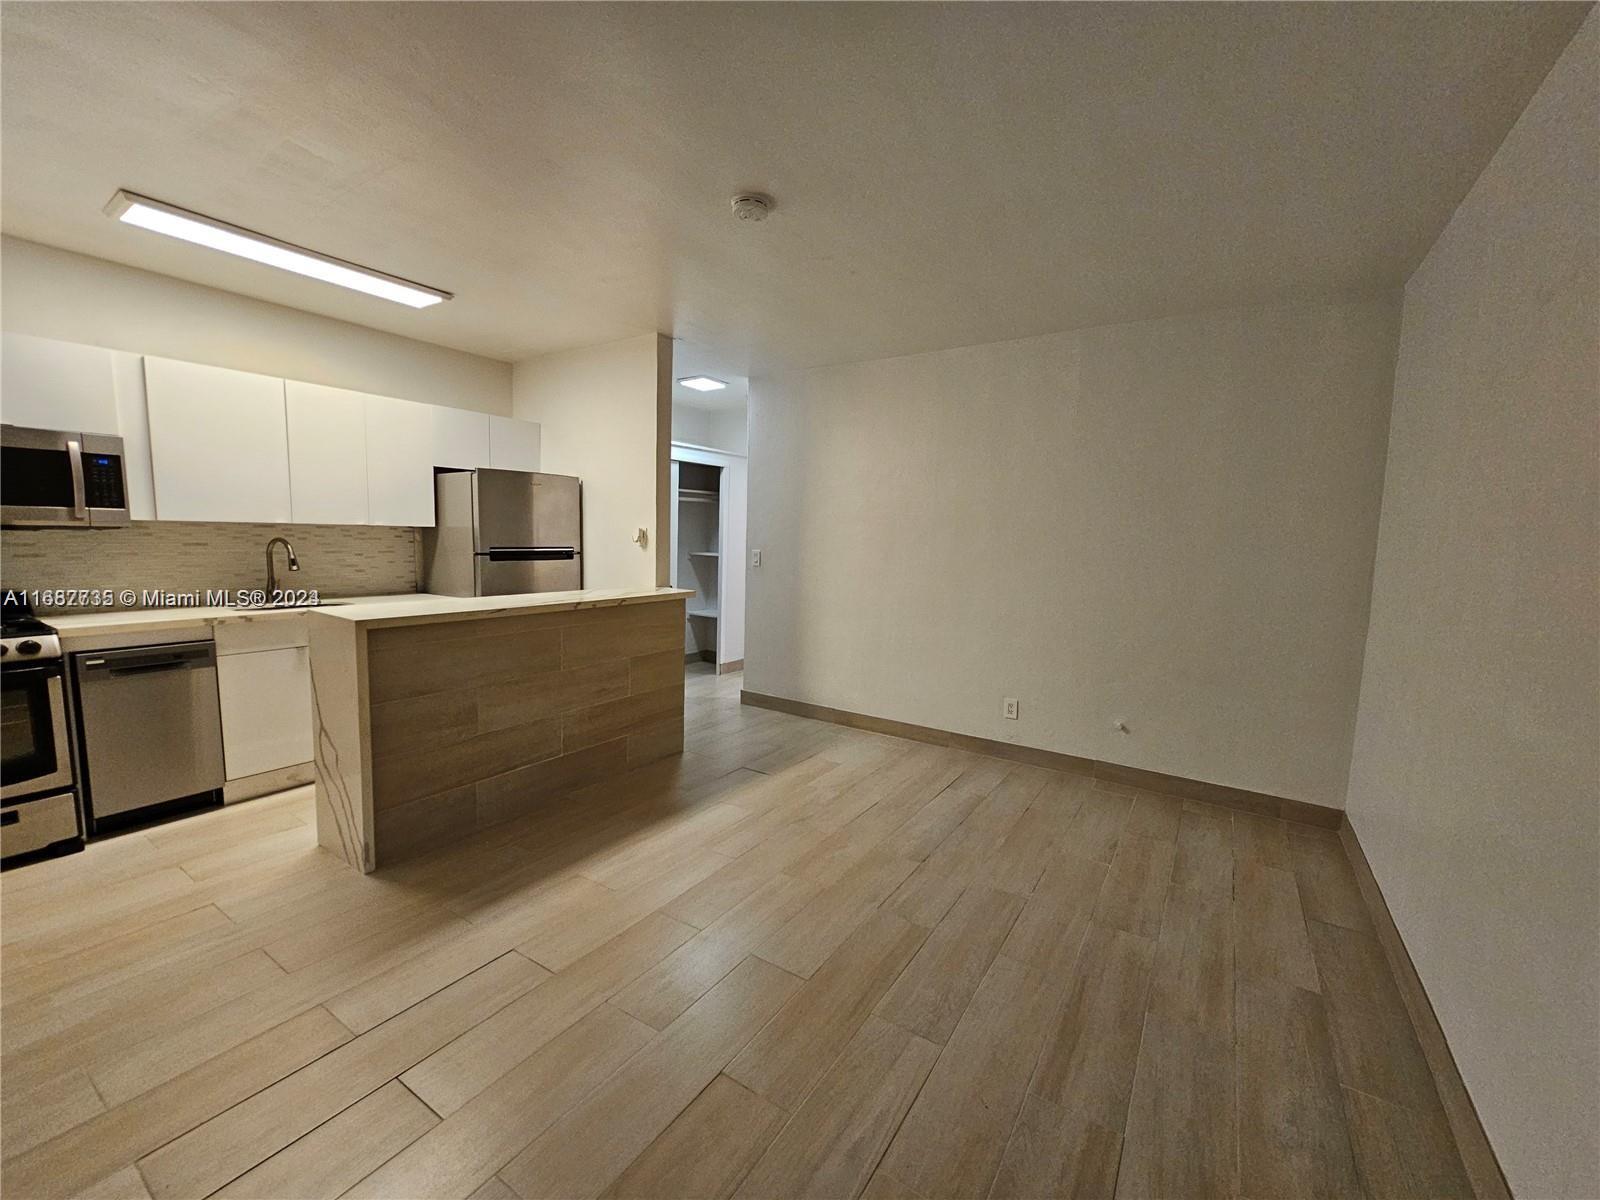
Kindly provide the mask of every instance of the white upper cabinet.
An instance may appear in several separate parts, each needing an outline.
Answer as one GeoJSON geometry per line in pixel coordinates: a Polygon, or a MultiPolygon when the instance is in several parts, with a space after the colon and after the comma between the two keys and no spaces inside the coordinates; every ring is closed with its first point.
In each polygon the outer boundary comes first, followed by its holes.
{"type": "Polygon", "coordinates": [[[489,447],[488,466],[499,469],[535,472],[540,470],[541,429],[538,423],[497,416],[489,416],[489,447]]]}
{"type": "Polygon", "coordinates": [[[0,420],[8,424],[72,432],[118,435],[120,430],[113,370],[113,352],[103,348],[7,332],[0,347],[0,420]]]}
{"type": "Polygon", "coordinates": [[[288,380],[285,385],[290,471],[292,519],[297,524],[365,524],[369,520],[365,403],[368,397],[360,392],[288,380]]]}
{"type": "Polygon", "coordinates": [[[434,450],[433,406],[392,398],[369,395],[365,399],[367,459],[368,520],[370,524],[400,526],[431,526],[435,523],[433,480],[434,450]]]}
{"type": "Polygon", "coordinates": [[[288,523],[292,517],[283,379],[198,364],[148,357],[144,364],[156,517],[163,520],[288,523]]]}
{"type": "Polygon", "coordinates": [[[490,417],[484,413],[442,406],[429,406],[431,410],[434,449],[432,462],[434,466],[471,469],[490,465],[490,417]]]}

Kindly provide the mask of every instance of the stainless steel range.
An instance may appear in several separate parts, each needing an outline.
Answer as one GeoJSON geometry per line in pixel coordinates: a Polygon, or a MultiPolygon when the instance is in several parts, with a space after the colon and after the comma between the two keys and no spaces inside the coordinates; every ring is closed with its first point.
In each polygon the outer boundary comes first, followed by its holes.
{"type": "Polygon", "coordinates": [[[70,743],[63,656],[55,630],[35,617],[29,604],[17,594],[7,592],[0,618],[0,690],[4,693],[0,715],[0,859],[11,861],[19,856],[49,850],[69,851],[83,848],[70,743]]]}

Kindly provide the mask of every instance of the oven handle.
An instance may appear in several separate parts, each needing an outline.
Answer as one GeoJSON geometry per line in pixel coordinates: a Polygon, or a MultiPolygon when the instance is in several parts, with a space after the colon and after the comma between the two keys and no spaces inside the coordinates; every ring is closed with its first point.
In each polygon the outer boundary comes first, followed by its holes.
{"type": "Polygon", "coordinates": [[[50,678],[47,685],[52,716],[52,727],[55,741],[58,771],[66,760],[68,755],[68,740],[63,685],[63,679],[59,674],[50,678]]]}
{"type": "Polygon", "coordinates": [[[73,517],[84,520],[88,515],[82,456],[81,442],[75,439],[67,439],[66,444],[74,495],[73,517]]]}
{"type": "Polygon", "coordinates": [[[14,678],[40,674],[60,676],[63,672],[61,660],[57,658],[28,662],[7,662],[3,670],[5,676],[14,678]]]}

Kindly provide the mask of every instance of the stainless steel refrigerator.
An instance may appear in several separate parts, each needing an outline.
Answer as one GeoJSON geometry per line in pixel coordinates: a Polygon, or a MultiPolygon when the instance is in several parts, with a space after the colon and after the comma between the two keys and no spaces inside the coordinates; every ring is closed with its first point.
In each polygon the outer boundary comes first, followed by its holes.
{"type": "Polygon", "coordinates": [[[423,531],[423,570],[425,591],[443,595],[484,596],[581,589],[582,585],[581,521],[581,482],[577,477],[484,468],[436,474],[436,525],[423,531]]]}

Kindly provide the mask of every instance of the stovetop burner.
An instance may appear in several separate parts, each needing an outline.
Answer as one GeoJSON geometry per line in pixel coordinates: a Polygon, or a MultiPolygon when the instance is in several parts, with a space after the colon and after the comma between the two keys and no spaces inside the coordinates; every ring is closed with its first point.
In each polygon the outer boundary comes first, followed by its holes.
{"type": "Polygon", "coordinates": [[[61,655],[59,640],[53,627],[35,617],[30,604],[15,593],[7,592],[4,605],[0,612],[0,666],[19,666],[28,661],[59,659],[61,655]]]}
{"type": "Polygon", "coordinates": [[[30,615],[8,615],[0,623],[0,635],[6,638],[54,634],[56,629],[37,618],[30,615]]]}

